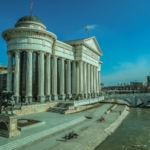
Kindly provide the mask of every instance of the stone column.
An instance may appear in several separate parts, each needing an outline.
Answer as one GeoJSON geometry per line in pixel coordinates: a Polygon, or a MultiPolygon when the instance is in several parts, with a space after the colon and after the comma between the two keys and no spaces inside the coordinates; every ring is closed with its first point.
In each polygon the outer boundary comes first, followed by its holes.
{"type": "Polygon", "coordinates": [[[87,79],[88,79],[87,85],[88,89],[88,98],[92,97],[91,96],[91,68],[89,63],[88,66],[88,71],[87,75],[88,75],[87,79]]]}
{"type": "Polygon", "coordinates": [[[98,72],[99,84],[99,94],[101,91],[101,84],[100,75],[100,71],[98,72]]]}
{"type": "Polygon", "coordinates": [[[52,58],[52,100],[58,100],[57,89],[57,58],[58,57],[54,56],[52,58]]]}
{"type": "Polygon", "coordinates": [[[85,62],[84,64],[83,76],[84,88],[84,97],[87,98],[87,70],[86,67],[87,69],[87,64],[85,62]]]}
{"type": "Polygon", "coordinates": [[[13,69],[12,64],[13,66],[12,61],[13,56],[12,52],[8,51],[8,61],[7,74],[7,91],[10,91],[8,92],[12,91],[12,73],[13,69]]]}
{"type": "Polygon", "coordinates": [[[92,98],[94,96],[93,93],[94,95],[93,84],[93,66],[91,64],[91,94],[92,98]]]}
{"type": "Polygon", "coordinates": [[[99,94],[99,79],[98,74],[99,72],[97,67],[96,72],[96,77],[97,85],[96,83],[97,87],[97,97],[99,94]]]}
{"type": "Polygon", "coordinates": [[[15,62],[14,77],[14,98],[17,104],[19,101],[20,97],[19,93],[20,85],[19,87],[20,77],[20,53],[17,49],[17,51],[15,51],[15,62]]]}
{"type": "Polygon", "coordinates": [[[67,60],[67,66],[66,79],[67,79],[66,82],[66,96],[69,100],[72,96],[71,93],[71,61],[69,60],[67,60]]]}
{"type": "Polygon", "coordinates": [[[93,85],[94,89],[94,97],[96,97],[96,77],[97,73],[96,72],[96,68],[97,67],[93,66],[93,79],[94,87],[93,85]]]}
{"type": "Polygon", "coordinates": [[[40,51],[40,52],[38,56],[38,101],[40,102],[44,102],[45,101],[44,90],[44,53],[40,51]]]}
{"type": "Polygon", "coordinates": [[[51,101],[51,91],[50,93],[51,89],[51,57],[50,53],[47,53],[46,56],[46,68],[45,66],[46,70],[45,72],[46,74],[45,79],[46,77],[45,82],[45,87],[46,101],[51,101]]]}
{"type": "Polygon", "coordinates": [[[83,88],[83,62],[81,61],[79,61],[79,93],[78,97],[80,97],[80,99],[83,99],[83,91],[84,93],[83,88]]]}
{"type": "Polygon", "coordinates": [[[33,51],[29,50],[27,52],[27,60],[26,64],[27,62],[26,66],[27,64],[26,75],[26,92],[25,95],[26,93],[25,98],[25,102],[28,103],[28,102],[31,103],[32,101],[32,52],[33,51]]]}
{"type": "Polygon", "coordinates": [[[76,95],[79,95],[79,62],[77,62],[76,67],[76,82],[77,80],[76,84],[77,88],[76,86],[76,95]]]}
{"type": "Polygon", "coordinates": [[[64,58],[60,58],[60,93],[59,98],[63,100],[65,99],[64,88],[65,87],[64,82],[64,77],[65,79],[64,74],[64,58]]]}
{"type": "Polygon", "coordinates": [[[76,96],[77,92],[77,72],[76,65],[76,61],[73,61],[72,68],[72,92],[73,96],[76,96]]]}

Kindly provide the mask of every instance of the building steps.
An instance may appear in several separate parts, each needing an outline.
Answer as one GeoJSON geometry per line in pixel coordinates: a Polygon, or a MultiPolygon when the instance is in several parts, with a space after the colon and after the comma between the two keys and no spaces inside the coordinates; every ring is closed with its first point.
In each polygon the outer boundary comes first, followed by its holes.
{"type": "Polygon", "coordinates": [[[56,106],[49,109],[48,112],[51,112],[63,114],[65,113],[65,111],[69,109],[69,106],[73,106],[73,103],[64,103],[62,102],[61,104],[61,102],[56,105],[56,106]]]}

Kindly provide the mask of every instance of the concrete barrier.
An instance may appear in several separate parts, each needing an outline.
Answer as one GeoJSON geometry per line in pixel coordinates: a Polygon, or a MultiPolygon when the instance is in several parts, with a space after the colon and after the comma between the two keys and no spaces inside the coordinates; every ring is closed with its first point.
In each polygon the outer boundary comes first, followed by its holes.
{"type": "Polygon", "coordinates": [[[67,110],[66,109],[65,114],[69,114],[82,111],[90,108],[96,107],[100,107],[104,104],[95,103],[97,104],[90,105],[80,106],[77,107],[73,106],[69,107],[69,110],[67,110]]]}
{"type": "Polygon", "coordinates": [[[78,106],[90,104],[99,102],[103,100],[104,100],[104,96],[99,97],[95,98],[94,98],[82,100],[75,100],[74,102],[74,106],[78,106]]]}

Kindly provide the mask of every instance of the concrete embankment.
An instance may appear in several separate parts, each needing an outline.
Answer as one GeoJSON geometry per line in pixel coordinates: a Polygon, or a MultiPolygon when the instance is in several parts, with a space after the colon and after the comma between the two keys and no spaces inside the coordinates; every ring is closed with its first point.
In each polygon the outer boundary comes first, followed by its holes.
{"type": "Polygon", "coordinates": [[[129,108],[127,105],[124,110],[118,119],[107,128],[105,130],[106,133],[110,135],[115,131],[125,118],[128,114],[129,112],[129,108]]]}
{"type": "Polygon", "coordinates": [[[114,108],[116,109],[112,110],[109,114],[106,114],[104,115],[105,121],[99,122],[97,122],[93,125],[87,129],[80,133],[79,132],[79,137],[76,139],[69,140],[66,142],[64,142],[50,149],[55,150],[71,150],[69,149],[78,150],[93,150],[100,144],[109,136],[115,131],[128,114],[129,112],[129,107],[127,106],[119,106],[119,104],[116,108],[116,105],[114,108]],[[121,111],[122,113],[120,114],[119,112],[121,111]]]}

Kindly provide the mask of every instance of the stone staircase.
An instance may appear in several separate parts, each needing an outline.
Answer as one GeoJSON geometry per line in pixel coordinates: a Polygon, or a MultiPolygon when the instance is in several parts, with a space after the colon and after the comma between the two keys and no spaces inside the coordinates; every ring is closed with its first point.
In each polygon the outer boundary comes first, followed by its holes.
{"type": "Polygon", "coordinates": [[[65,111],[69,109],[69,106],[73,106],[73,103],[69,102],[68,103],[66,102],[59,102],[57,105],[49,109],[48,112],[51,112],[63,114],[65,113],[65,111]]]}

